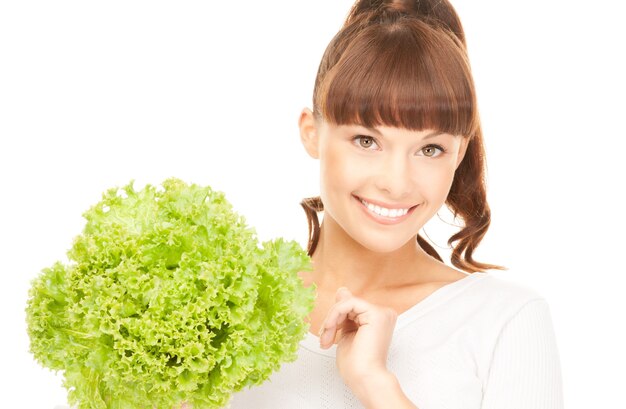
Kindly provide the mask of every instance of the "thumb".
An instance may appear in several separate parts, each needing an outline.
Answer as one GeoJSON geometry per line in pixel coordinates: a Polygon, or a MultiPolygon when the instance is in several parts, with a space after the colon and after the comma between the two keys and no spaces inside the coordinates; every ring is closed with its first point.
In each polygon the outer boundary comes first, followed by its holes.
{"type": "Polygon", "coordinates": [[[341,287],[337,290],[335,298],[336,302],[340,302],[352,297],[352,293],[349,291],[347,287],[341,287]]]}

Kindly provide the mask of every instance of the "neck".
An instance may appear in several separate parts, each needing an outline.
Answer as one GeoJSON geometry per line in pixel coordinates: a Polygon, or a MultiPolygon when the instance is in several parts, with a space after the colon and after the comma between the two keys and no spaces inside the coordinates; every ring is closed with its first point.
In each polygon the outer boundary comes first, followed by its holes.
{"type": "Polygon", "coordinates": [[[355,294],[379,290],[390,289],[417,283],[427,279],[428,266],[432,266],[432,258],[421,249],[415,238],[393,252],[381,253],[371,251],[352,239],[330,216],[325,215],[320,231],[320,238],[315,252],[312,258],[314,267],[313,278],[319,288],[334,289],[343,286],[347,287],[355,294]]]}

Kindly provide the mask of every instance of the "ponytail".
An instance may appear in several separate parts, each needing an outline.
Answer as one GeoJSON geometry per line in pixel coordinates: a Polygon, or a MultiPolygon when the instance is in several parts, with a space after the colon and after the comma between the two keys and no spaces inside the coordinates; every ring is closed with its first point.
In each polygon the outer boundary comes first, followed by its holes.
{"type": "Polygon", "coordinates": [[[486,198],[485,163],[485,157],[481,132],[477,132],[469,143],[463,160],[456,171],[455,176],[446,201],[447,206],[452,212],[455,218],[460,216],[465,226],[448,240],[448,245],[454,248],[451,257],[452,264],[466,271],[474,272],[489,269],[503,270],[504,268],[500,266],[478,262],[473,259],[473,252],[482,240],[489,227],[491,219],[491,212],[486,198]],[[455,246],[451,245],[455,242],[459,243],[455,246]]]}
{"type": "Polygon", "coordinates": [[[306,213],[309,229],[309,237],[307,247],[307,252],[309,256],[312,256],[316,249],[320,233],[320,227],[317,213],[323,211],[323,204],[320,197],[314,197],[312,198],[305,198],[300,203],[306,213]]]}

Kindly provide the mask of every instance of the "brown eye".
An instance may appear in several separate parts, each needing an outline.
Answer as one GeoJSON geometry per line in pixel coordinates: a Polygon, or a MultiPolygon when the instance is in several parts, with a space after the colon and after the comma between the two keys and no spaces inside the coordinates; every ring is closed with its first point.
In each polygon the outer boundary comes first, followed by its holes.
{"type": "Polygon", "coordinates": [[[436,157],[438,156],[445,151],[444,149],[436,145],[430,145],[423,148],[422,147],[422,152],[424,156],[429,157],[436,157]],[[437,150],[438,151],[440,152],[438,154],[437,150]]]}
{"type": "Polygon", "coordinates": [[[375,142],[374,138],[367,136],[357,136],[353,139],[358,143],[358,146],[364,149],[369,149],[373,146],[376,146],[376,142],[375,142]]]}

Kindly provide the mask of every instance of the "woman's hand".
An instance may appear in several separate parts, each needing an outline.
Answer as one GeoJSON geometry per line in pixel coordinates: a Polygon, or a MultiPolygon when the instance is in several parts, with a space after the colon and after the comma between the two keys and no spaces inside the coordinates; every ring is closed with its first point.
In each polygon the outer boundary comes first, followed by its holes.
{"type": "Polygon", "coordinates": [[[340,288],[337,292],[335,305],[330,309],[322,327],[320,338],[320,344],[322,348],[329,348],[337,339],[337,364],[340,374],[347,386],[351,388],[357,397],[380,379],[388,379],[390,375],[386,367],[387,355],[396,321],[398,315],[393,309],[374,305],[352,295],[348,289],[340,288]]]}

